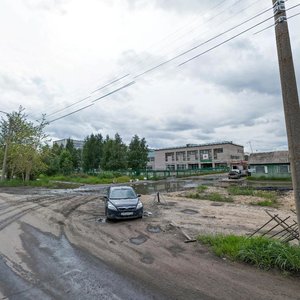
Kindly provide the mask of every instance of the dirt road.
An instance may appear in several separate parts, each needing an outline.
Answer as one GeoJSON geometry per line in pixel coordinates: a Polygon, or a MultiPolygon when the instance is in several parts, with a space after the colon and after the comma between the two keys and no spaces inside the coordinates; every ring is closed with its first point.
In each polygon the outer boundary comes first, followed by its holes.
{"type": "Polygon", "coordinates": [[[299,299],[300,291],[299,278],[284,277],[276,272],[264,272],[252,267],[217,258],[199,243],[184,243],[185,239],[182,230],[192,236],[204,232],[224,232],[249,233],[263,221],[266,215],[262,209],[241,204],[228,203],[219,205],[206,201],[189,200],[172,194],[162,199],[162,204],[158,205],[151,196],[142,196],[146,211],[151,211],[151,215],[140,220],[135,220],[116,222],[104,222],[104,204],[99,194],[53,193],[49,191],[9,189],[0,194],[0,299],[184,299],[299,299]]]}

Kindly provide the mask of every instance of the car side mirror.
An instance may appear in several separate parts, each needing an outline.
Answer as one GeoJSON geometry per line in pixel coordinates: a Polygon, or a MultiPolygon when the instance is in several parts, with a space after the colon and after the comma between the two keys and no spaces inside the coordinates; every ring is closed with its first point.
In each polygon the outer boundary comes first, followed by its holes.
{"type": "Polygon", "coordinates": [[[138,194],[137,196],[138,198],[141,197],[141,194],[138,194]]]}
{"type": "Polygon", "coordinates": [[[108,196],[104,196],[104,199],[107,200],[108,200],[108,196]]]}

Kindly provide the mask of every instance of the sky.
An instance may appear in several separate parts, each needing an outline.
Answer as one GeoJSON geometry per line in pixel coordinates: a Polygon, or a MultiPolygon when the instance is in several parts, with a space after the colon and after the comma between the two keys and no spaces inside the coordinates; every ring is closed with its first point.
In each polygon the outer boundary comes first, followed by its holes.
{"type": "MultiPolygon", "coordinates": [[[[238,0],[96,0],[2,0],[0,4],[0,110],[7,112],[16,111],[20,105],[24,107],[29,119],[38,121],[44,113],[48,122],[46,132],[52,140],[67,138],[82,140],[92,133],[113,136],[117,131],[127,144],[135,134],[145,138],[150,148],[158,148],[225,141],[231,141],[244,146],[246,152],[285,150],[287,145],[276,44],[272,15],[272,1],[238,0]],[[200,56],[184,64],[180,64],[200,54],[200,56]],[[231,40],[242,31],[246,32],[231,40]]],[[[296,29],[300,16],[296,16],[288,20],[296,77],[300,78],[300,35],[296,29]]],[[[299,1],[289,0],[286,4],[288,18],[300,12],[299,1]]]]}

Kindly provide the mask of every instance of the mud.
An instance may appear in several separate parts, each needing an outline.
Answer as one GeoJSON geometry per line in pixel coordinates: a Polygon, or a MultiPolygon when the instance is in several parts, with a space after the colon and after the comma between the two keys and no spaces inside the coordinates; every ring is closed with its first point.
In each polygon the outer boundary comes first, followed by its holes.
{"type": "MultiPolygon", "coordinates": [[[[217,258],[205,247],[198,243],[183,243],[186,239],[182,233],[182,229],[193,238],[202,233],[224,233],[249,234],[269,218],[263,208],[247,205],[247,198],[237,198],[234,203],[224,203],[220,206],[205,200],[186,199],[180,192],[163,194],[164,205],[156,204],[154,195],[142,195],[145,210],[152,213],[142,219],[113,222],[106,222],[104,214],[104,203],[100,193],[47,193],[44,189],[41,195],[35,190],[26,189],[23,194],[18,189],[17,193],[5,189],[6,193],[0,193],[0,294],[6,299],[177,299],[299,299],[300,287],[298,278],[285,277],[275,272],[265,272],[252,267],[217,258]]],[[[278,213],[283,217],[288,216],[293,205],[291,194],[287,193],[280,201],[280,209],[270,208],[272,212],[278,213]]]]}

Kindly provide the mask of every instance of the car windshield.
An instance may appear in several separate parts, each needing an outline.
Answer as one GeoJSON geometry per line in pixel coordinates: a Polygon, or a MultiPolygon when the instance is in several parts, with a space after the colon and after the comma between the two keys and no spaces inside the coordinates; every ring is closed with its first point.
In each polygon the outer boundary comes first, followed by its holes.
{"type": "Polygon", "coordinates": [[[137,197],[135,193],[132,189],[112,189],[110,193],[110,199],[133,199],[137,197]]]}

